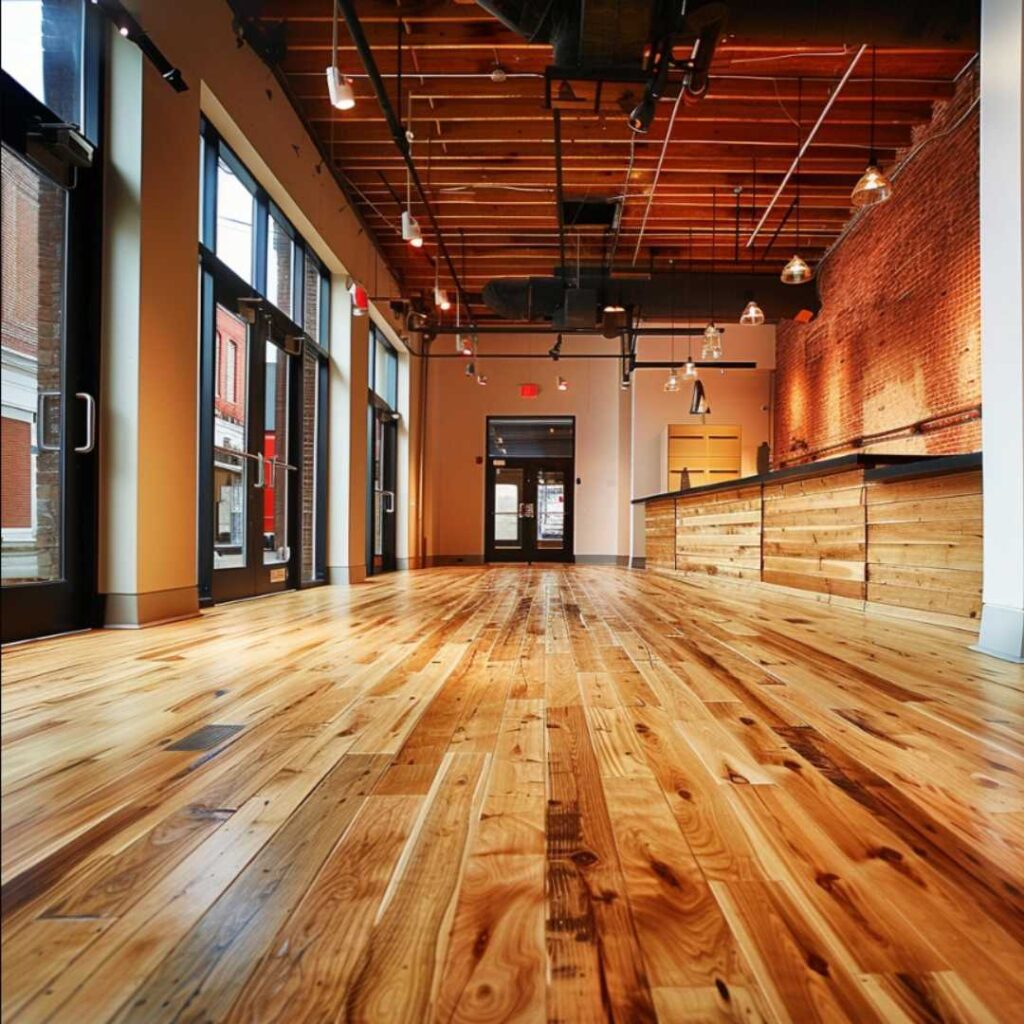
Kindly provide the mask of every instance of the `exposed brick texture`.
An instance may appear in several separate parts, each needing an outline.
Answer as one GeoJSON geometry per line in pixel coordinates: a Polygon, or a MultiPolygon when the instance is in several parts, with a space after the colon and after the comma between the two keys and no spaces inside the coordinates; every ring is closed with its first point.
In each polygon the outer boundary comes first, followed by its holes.
{"type": "Polygon", "coordinates": [[[0,494],[0,512],[3,528],[28,528],[32,526],[31,482],[31,423],[3,417],[0,438],[2,445],[0,460],[2,466],[0,494]]]}
{"type": "Polygon", "coordinates": [[[968,73],[949,102],[937,104],[931,122],[917,130],[913,145],[925,144],[896,177],[894,196],[885,204],[862,212],[821,268],[818,282],[824,307],[816,320],[807,326],[784,320],[778,327],[773,460],[776,466],[831,457],[855,450],[879,452],[950,453],[980,450],[980,284],[979,261],[979,133],[976,77],[968,73]]]}

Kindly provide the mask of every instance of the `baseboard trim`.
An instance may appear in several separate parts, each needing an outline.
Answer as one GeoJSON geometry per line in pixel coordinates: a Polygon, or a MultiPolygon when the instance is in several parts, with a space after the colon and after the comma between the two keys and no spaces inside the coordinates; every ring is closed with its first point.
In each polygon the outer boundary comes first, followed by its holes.
{"type": "Polygon", "coordinates": [[[624,555],[602,554],[576,554],[575,559],[577,564],[586,565],[603,565],[623,567],[624,568],[629,566],[629,557],[624,555]]]}
{"type": "Polygon", "coordinates": [[[196,585],[159,591],[138,593],[109,593],[104,595],[104,628],[115,629],[137,629],[195,617],[200,615],[198,591],[196,585]]]}
{"type": "Polygon", "coordinates": [[[484,564],[484,556],[481,554],[464,554],[462,555],[428,555],[423,560],[423,567],[427,568],[460,565],[475,565],[479,566],[484,564]]]}

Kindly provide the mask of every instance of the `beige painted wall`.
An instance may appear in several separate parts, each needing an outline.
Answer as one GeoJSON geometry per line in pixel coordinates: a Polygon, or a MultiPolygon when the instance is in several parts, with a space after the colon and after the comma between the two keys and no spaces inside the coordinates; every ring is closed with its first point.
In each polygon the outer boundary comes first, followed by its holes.
{"type": "MultiPolygon", "coordinates": [[[[666,370],[636,371],[632,391],[620,391],[617,360],[561,360],[557,365],[545,356],[552,339],[511,336],[483,341],[478,366],[489,377],[488,387],[480,387],[465,377],[463,359],[432,359],[429,366],[426,522],[427,556],[440,561],[483,556],[485,466],[475,461],[485,456],[485,422],[488,415],[572,414],[577,417],[577,476],[583,481],[576,489],[576,556],[643,556],[642,514],[629,504],[632,496],[660,491],[664,486],[662,436],[667,423],[688,421],[689,389],[671,395],[663,391],[666,370]],[[505,361],[487,358],[487,351],[538,352],[538,359],[505,361]],[[518,395],[518,384],[534,380],[542,386],[538,400],[523,400],[518,395]],[[569,379],[570,390],[563,393],[554,388],[557,373],[569,379]]],[[[725,326],[725,358],[757,362],[757,370],[702,371],[713,409],[706,422],[740,423],[743,433],[743,473],[755,472],[757,446],[769,437],[770,378],[774,363],[774,327],[746,328],[725,326]]],[[[674,356],[669,339],[640,339],[638,358],[654,360],[686,359],[686,342],[677,341],[674,356]]],[[[617,351],[617,344],[595,337],[565,340],[564,351],[617,351]]],[[[434,352],[447,354],[454,344],[448,337],[434,341],[434,352]]]]}
{"type": "MultiPolygon", "coordinates": [[[[510,336],[482,341],[478,368],[489,377],[488,387],[481,387],[465,376],[463,359],[431,359],[429,369],[426,481],[426,529],[428,558],[447,560],[457,557],[480,558],[483,554],[485,465],[475,461],[486,457],[485,426],[487,415],[576,415],[576,476],[582,481],[576,488],[576,551],[578,555],[619,555],[619,484],[620,407],[616,360],[563,360],[556,365],[543,354],[535,360],[488,360],[487,351],[516,351],[546,353],[552,339],[510,336]],[[540,384],[540,397],[529,401],[519,397],[518,384],[529,380],[540,384]],[[560,373],[569,380],[570,390],[562,393],[555,388],[555,375],[560,373]]],[[[565,350],[616,352],[617,343],[598,338],[572,338],[565,341],[565,350]]],[[[449,337],[434,341],[433,351],[447,354],[455,344],[449,337]]]]}
{"type": "MultiPolygon", "coordinates": [[[[100,590],[108,596],[108,623],[129,625],[195,610],[197,575],[198,204],[199,192],[198,148],[200,111],[209,118],[322,259],[338,285],[347,274],[373,287],[377,295],[396,295],[398,288],[271,72],[248,47],[236,47],[230,6],[221,0],[131,0],[127,5],[156,45],[181,70],[190,90],[180,94],[170,89],[132,43],[111,32],[110,84],[111,124],[108,147],[102,390],[99,397],[101,423],[100,590]]],[[[352,340],[347,305],[338,302],[334,335],[339,344],[331,371],[345,382],[333,381],[332,442],[350,444],[360,457],[329,462],[329,489],[332,506],[344,507],[344,555],[328,564],[350,568],[357,579],[364,561],[366,362],[365,328],[352,340]]],[[[390,313],[384,303],[376,316],[400,348],[390,313]]]]}

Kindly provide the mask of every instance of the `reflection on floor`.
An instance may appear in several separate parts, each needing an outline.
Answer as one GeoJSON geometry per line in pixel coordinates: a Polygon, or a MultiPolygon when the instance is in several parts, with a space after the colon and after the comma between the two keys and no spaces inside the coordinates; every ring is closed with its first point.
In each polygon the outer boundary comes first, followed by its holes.
{"type": "Polygon", "coordinates": [[[200,619],[134,633],[94,633],[12,649],[3,656],[3,1017],[30,1020],[432,1021],[995,1020],[1024,1020],[1024,679],[1021,669],[970,653],[961,633],[864,616],[805,601],[615,569],[561,567],[435,570],[219,608],[200,619]]]}

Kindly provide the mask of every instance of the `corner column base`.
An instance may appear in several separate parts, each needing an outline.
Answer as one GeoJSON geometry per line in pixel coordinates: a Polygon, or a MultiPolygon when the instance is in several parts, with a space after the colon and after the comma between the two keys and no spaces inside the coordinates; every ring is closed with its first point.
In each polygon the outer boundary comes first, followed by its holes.
{"type": "Polygon", "coordinates": [[[983,606],[978,644],[971,646],[972,650],[1014,663],[1024,664],[1024,609],[986,604],[983,606]]]}

